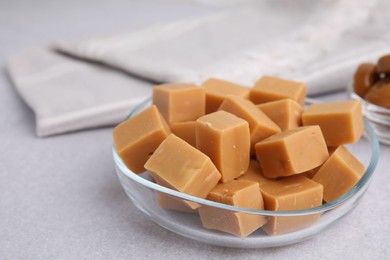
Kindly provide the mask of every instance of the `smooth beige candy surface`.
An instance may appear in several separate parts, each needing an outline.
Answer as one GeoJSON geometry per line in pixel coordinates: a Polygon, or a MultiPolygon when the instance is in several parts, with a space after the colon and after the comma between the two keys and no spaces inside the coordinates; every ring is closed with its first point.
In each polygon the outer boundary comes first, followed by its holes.
{"type": "Polygon", "coordinates": [[[210,158],[189,144],[173,134],[171,134],[163,141],[146,163],[145,167],[157,183],[163,186],[185,193],[202,198],[205,198],[209,192],[213,189],[218,182],[221,176],[217,169],[211,161],[210,158]]]}
{"type": "Polygon", "coordinates": [[[237,178],[237,180],[244,180],[256,182],[259,184],[260,189],[265,184],[270,183],[276,181],[273,179],[269,179],[265,177],[261,168],[258,161],[252,160],[251,159],[247,172],[237,178]]]}
{"type": "MultiPolygon", "coordinates": [[[[264,225],[266,221],[265,217],[258,215],[232,211],[205,206],[203,206],[198,209],[203,226],[210,229],[215,229],[241,237],[245,237],[264,225]]],[[[242,181],[233,180],[227,183],[218,184],[210,193],[207,197],[208,200],[239,207],[259,210],[264,209],[263,200],[260,192],[258,183],[254,182],[241,180],[242,181]]]]}
{"type": "Polygon", "coordinates": [[[174,123],[170,126],[172,133],[179,137],[193,146],[196,147],[196,121],[187,121],[189,122],[184,122],[174,123]]]}
{"type": "Polygon", "coordinates": [[[208,156],[209,156],[218,169],[222,176],[220,182],[227,182],[241,175],[247,171],[249,165],[250,155],[250,134],[248,122],[232,114],[225,111],[217,111],[199,118],[197,121],[196,130],[196,136],[197,148],[208,156]]]}
{"type": "Polygon", "coordinates": [[[116,126],[113,131],[113,139],[115,148],[118,154],[126,166],[135,173],[141,173],[145,171],[144,165],[151,155],[160,144],[170,133],[169,127],[155,105],[152,106],[116,126]]]}
{"type": "Polygon", "coordinates": [[[302,125],[301,120],[301,116],[303,111],[303,107],[295,101],[291,99],[283,99],[275,101],[269,102],[257,105],[258,108],[263,112],[274,122],[280,127],[282,131],[298,127],[302,125]]]}
{"type": "Polygon", "coordinates": [[[354,157],[344,146],[339,146],[331,155],[327,161],[319,168],[317,172],[312,179],[312,180],[317,182],[323,185],[324,189],[324,199],[326,202],[330,202],[338,198],[351,189],[361,178],[365,171],[365,167],[361,164],[359,160],[354,157]]]}
{"type": "Polygon", "coordinates": [[[314,168],[322,164],[328,157],[328,150],[319,126],[306,126],[288,130],[272,136],[256,144],[255,148],[257,157],[259,161],[265,177],[271,178],[275,178],[283,176],[288,176],[305,172],[314,168]]]}
{"type": "MultiPolygon", "coordinates": [[[[266,184],[261,187],[264,203],[265,210],[279,211],[300,210],[311,208],[322,205],[323,193],[323,189],[322,185],[303,176],[293,176],[266,184]]],[[[310,215],[293,217],[290,216],[286,217],[284,216],[270,217],[267,224],[263,228],[268,234],[275,235],[286,233],[308,226],[318,220],[320,214],[314,214],[310,215]]]]}
{"type": "Polygon", "coordinates": [[[233,114],[245,120],[249,123],[250,132],[251,136],[251,154],[255,154],[254,146],[258,142],[268,137],[277,133],[281,132],[280,127],[276,124],[264,113],[255,106],[251,101],[239,97],[228,95],[224,100],[218,110],[223,110],[233,114]]]}
{"type": "Polygon", "coordinates": [[[364,129],[361,102],[354,100],[344,101],[329,102],[310,105],[302,114],[302,122],[304,126],[313,125],[319,125],[324,136],[327,146],[338,146],[343,144],[354,143],[360,138],[363,133],[364,129]]]}
{"type": "Polygon", "coordinates": [[[174,84],[168,84],[158,85],[153,88],[153,93],[152,100],[168,123],[169,124],[179,122],[194,121],[199,117],[205,115],[205,94],[204,87],[199,86],[191,84],[181,83],[176,83],[174,84]]]}
{"type": "Polygon", "coordinates": [[[288,98],[292,99],[299,103],[303,107],[306,94],[306,85],[303,83],[270,76],[264,76],[258,80],[250,91],[250,99],[253,103],[258,104],[288,98]]]}
{"type": "Polygon", "coordinates": [[[249,88],[230,82],[223,80],[215,78],[210,78],[201,85],[205,88],[206,98],[206,114],[211,113],[217,111],[224,99],[228,95],[232,95],[244,98],[249,98],[249,88]]]}

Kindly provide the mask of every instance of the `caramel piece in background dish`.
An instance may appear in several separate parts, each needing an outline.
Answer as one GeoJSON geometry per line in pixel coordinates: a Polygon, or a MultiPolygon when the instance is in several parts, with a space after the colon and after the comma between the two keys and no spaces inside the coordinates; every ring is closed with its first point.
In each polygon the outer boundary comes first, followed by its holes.
{"type": "MultiPolygon", "coordinates": [[[[307,178],[299,175],[286,178],[270,183],[263,185],[261,189],[263,194],[264,206],[266,210],[279,211],[301,210],[308,209],[322,205],[323,193],[323,189],[322,185],[307,178]]],[[[310,214],[312,215],[296,216],[281,216],[269,217],[267,224],[262,228],[265,232],[271,235],[278,235],[294,231],[310,225],[317,221],[320,215],[321,214],[310,214]]]]}
{"type": "Polygon", "coordinates": [[[303,107],[295,101],[291,99],[283,99],[275,101],[269,102],[257,105],[257,108],[264,112],[266,115],[280,127],[282,131],[298,127],[302,125],[301,120],[301,116],[303,111],[303,107]]]}
{"type": "Polygon", "coordinates": [[[144,165],[151,155],[157,148],[160,144],[170,133],[169,127],[164,119],[158,110],[156,106],[152,105],[152,106],[116,126],[113,131],[113,136],[114,146],[118,154],[126,166],[135,173],[141,173],[145,171],[144,165]]]}
{"type": "Polygon", "coordinates": [[[294,100],[302,106],[304,105],[305,98],[306,94],[306,85],[303,83],[270,76],[264,76],[258,80],[250,91],[250,99],[253,103],[258,104],[282,99],[289,98],[294,100]]]}
{"type": "Polygon", "coordinates": [[[240,97],[247,99],[249,98],[249,88],[233,83],[223,80],[215,78],[210,78],[201,85],[205,88],[206,98],[206,113],[208,114],[217,111],[224,99],[228,95],[232,95],[240,97]]]}
{"type": "MultiPolygon", "coordinates": [[[[163,186],[191,195],[202,198],[206,198],[207,194],[213,189],[218,182],[221,176],[217,169],[211,161],[210,158],[189,144],[173,134],[171,134],[163,141],[146,163],[145,167],[157,183],[163,186]]],[[[189,204],[190,207],[194,205],[189,204]]]]}
{"type": "Polygon", "coordinates": [[[382,107],[390,109],[390,83],[389,79],[386,83],[378,82],[368,90],[365,96],[365,99],[369,102],[382,107]]]}
{"type": "Polygon", "coordinates": [[[256,144],[255,148],[257,157],[259,161],[265,177],[271,178],[275,178],[283,176],[288,176],[305,172],[314,168],[322,164],[328,157],[328,150],[319,126],[305,126],[288,130],[272,136],[256,144]]]}
{"type": "Polygon", "coordinates": [[[241,175],[247,171],[249,165],[250,155],[250,134],[248,122],[232,114],[225,111],[217,111],[199,118],[197,121],[196,130],[196,136],[197,148],[202,152],[209,156],[218,169],[222,176],[220,182],[227,182],[241,175]]]}
{"type": "Polygon", "coordinates": [[[302,114],[302,121],[304,126],[313,125],[319,125],[324,136],[327,146],[338,146],[343,144],[354,143],[360,138],[363,133],[364,129],[362,113],[362,107],[360,102],[356,100],[351,100],[349,101],[343,101],[329,102],[310,105],[302,114]]]}
{"type": "Polygon", "coordinates": [[[154,86],[153,91],[152,101],[157,107],[163,116],[169,124],[180,122],[193,121],[205,114],[205,92],[203,87],[191,84],[181,83],[176,83],[174,84],[166,84],[154,86]]]}
{"type": "Polygon", "coordinates": [[[364,98],[365,95],[370,87],[374,84],[377,79],[377,69],[375,64],[369,63],[363,63],[361,64],[360,64],[354,75],[354,89],[355,93],[359,95],[360,97],[364,98]]]}
{"type": "Polygon", "coordinates": [[[196,147],[196,121],[187,121],[189,122],[184,122],[174,123],[170,126],[172,133],[179,137],[193,146],[196,147]]]}
{"type": "Polygon", "coordinates": [[[389,55],[381,56],[383,57],[379,58],[377,65],[377,72],[380,73],[390,73],[390,53],[389,55]]]}
{"type": "Polygon", "coordinates": [[[251,154],[255,155],[255,151],[254,147],[256,143],[268,137],[277,133],[281,132],[280,127],[275,123],[264,113],[255,106],[251,101],[243,99],[239,97],[228,95],[224,100],[218,110],[223,110],[227,112],[231,113],[245,120],[249,123],[251,144],[251,154]]]}
{"type": "Polygon", "coordinates": [[[354,157],[344,146],[339,146],[332,154],[326,162],[319,168],[317,172],[312,179],[312,180],[317,182],[323,185],[324,189],[324,201],[329,202],[333,201],[341,196],[353,187],[361,178],[365,171],[365,167],[361,164],[359,160],[354,157]]]}
{"type": "MultiPolygon", "coordinates": [[[[201,206],[198,210],[202,223],[205,228],[218,230],[224,232],[229,233],[242,238],[246,237],[255,231],[266,223],[266,217],[259,215],[241,212],[237,212],[206,206],[201,206]]],[[[219,184],[211,191],[207,197],[208,200],[239,207],[260,210],[264,209],[263,199],[260,192],[258,183],[249,181],[239,180],[233,180],[227,183],[219,184]]]]}

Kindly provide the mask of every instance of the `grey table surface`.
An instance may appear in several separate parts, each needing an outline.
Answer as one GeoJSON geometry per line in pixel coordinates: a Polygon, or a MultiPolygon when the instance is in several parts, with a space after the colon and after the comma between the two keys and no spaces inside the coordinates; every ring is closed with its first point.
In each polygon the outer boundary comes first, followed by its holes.
{"type": "Polygon", "coordinates": [[[205,6],[192,1],[130,1],[120,0],[95,2],[91,0],[83,1],[22,1],[0,0],[0,62],[2,69],[0,77],[0,259],[207,259],[292,259],[390,259],[390,204],[389,199],[390,175],[390,147],[381,146],[381,156],[376,175],[366,195],[357,209],[333,226],[309,241],[279,248],[246,250],[216,247],[187,239],[166,230],[149,220],[132,204],[123,191],[115,174],[111,151],[111,128],[96,129],[46,138],[35,137],[34,114],[17,95],[5,70],[6,57],[26,48],[44,45],[54,40],[125,31],[161,21],[166,21],[192,14],[205,12],[216,7],[205,6]]]}

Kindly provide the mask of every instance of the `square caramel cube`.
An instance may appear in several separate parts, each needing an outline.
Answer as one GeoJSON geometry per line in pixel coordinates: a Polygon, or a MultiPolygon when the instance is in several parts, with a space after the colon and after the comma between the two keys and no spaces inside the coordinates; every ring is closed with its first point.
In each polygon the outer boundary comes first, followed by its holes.
{"type": "Polygon", "coordinates": [[[256,143],[268,137],[277,133],[281,132],[280,127],[276,124],[264,113],[255,106],[251,101],[236,96],[228,95],[224,100],[218,110],[223,110],[227,112],[231,113],[245,120],[249,123],[250,132],[251,136],[251,154],[255,154],[255,150],[254,147],[256,143]]]}
{"type": "Polygon", "coordinates": [[[303,107],[295,101],[291,99],[282,99],[257,105],[257,107],[263,112],[274,122],[280,127],[282,131],[298,127],[302,125],[301,120],[301,116],[303,111],[303,107]]]}
{"type": "Polygon", "coordinates": [[[222,176],[220,182],[227,182],[243,174],[248,169],[250,157],[250,134],[248,122],[232,114],[225,111],[217,111],[199,118],[197,121],[196,130],[196,138],[197,148],[211,158],[222,176]]]}
{"type": "Polygon", "coordinates": [[[193,84],[179,83],[174,84],[166,84],[160,85],[153,87],[153,93],[152,100],[168,123],[169,124],[175,123],[177,122],[194,121],[199,117],[205,115],[205,94],[204,87],[198,86],[193,84]]]}
{"type": "MultiPolygon", "coordinates": [[[[265,210],[279,211],[300,210],[311,208],[322,205],[323,193],[323,189],[322,185],[303,176],[297,175],[299,176],[293,176],[269,183],[266,184],[261,187],[264,203],[265,210]]],[[[294,231],[312,224],[318,220],[320,214],[310,214],[312,215],[296,216],[281,216],[269,217],[267,224],[262,228],[265,232],[271,235],[277,235],[294,231]]]]}
{"type": "Polygon", "coordinates": [[[161,143],[149,159],[145,164],[145,167],[157,183],[163,186],[191,195],[202,198],[205,198],[209,192],[213,189],[218,182],[221,176],[217,169],[211,161],[210,158],[189,144],[173,134],[171,134],[161,143]]]}
{"type": "Polygon", "coordinates": [[[196,147],[196,132],[195,134],[196,126],[196,121],[190,121],[186,122],[180,122],[171,124],[170,128],[171,128],[172,133],[179,137],[188,143],[195,147],[196,147]]]}
{"type": "Polygon", "coordinates": [[[354,143],[360,138],[363,133],[364,129],[361,103],[356,100],[351,100],[349,101],[343,101],[329,102],[310,105],[302,114],[302,119],[303,125],[319,125],[324,136],[326,142],[328,146],[338,146],[343,144],[354,143]]]}
{"type": "Polygon", "coordinates": [[[247,99],[249,98],[249,88],[230,82],[220,79],[214,78],[210,78],[201,85],[205,88],[206,98],[206,113],[208,114],[217,111],[224,99],[228,95],[232,95],[240,97],[247,99]]]}
{"type": "Polygon", "coordinates": [[[365,168],[363,164],[357,159],[343,146],[338,146],[335,150],[330,156],[328,160],[318,169],[312,180],[317,182],[323,185],[324,189],[324,199],[326,202],[330,202],[336,199],[341,196],[352,188],[360,179],[365,172],[365,168]]]}
{"type": "Polygon", "coordinates": [[[169,127],[164,119],[158,110],[156,106],[152,105],[152,106],[116,126],[113,131],[113,135],[114,147],[124,163],[129,169],[135,173],[141,173],[145,171],[144,165],[151,155],[160,144],[170,133],[169,127]]]}
{"type": "Polygon", "coordinates": [[[250,99],[253,103],[258,104],[288,98],[294,100],[303,107],[306,94],[306,85],[303,83],[270,76],[264,76],[258,80],[250,91],[250,99]]]}
{"type": "MultiPolygon", "coordinates": [[[[245,237],[252,233],[266,223],[265,217],[260,215],[250,214],[242,212],[235,212],[227,210],[206,206],[201,206],[198,210],[203,226],[209,229],[214,229],[241,237],[245,237]]],[[[259,189],[259,185],[255,182],[240,180],[233,180],[227,183],[219,184],[208,194],[207,199],[209,200],[234,206],[259,210],[264,209],[263,200],[259,189]]]]}
{"type": "Polygon", "coordinates": [[[306,126],[288,130],[272,136],[260,142],[255,145],[256,154],[265,177],[271,178],[275,178],[283,176],[288,176],[305,172],[314,168],[322,164],[328,157],[328,150],[319,126],[306,126]]]}

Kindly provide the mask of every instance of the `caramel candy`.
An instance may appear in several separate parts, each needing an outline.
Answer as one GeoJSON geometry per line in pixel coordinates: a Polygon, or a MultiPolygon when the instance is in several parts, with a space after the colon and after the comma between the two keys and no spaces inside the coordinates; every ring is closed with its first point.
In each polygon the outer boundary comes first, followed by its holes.
{"type": "Polygon", "coordinates": [[[205,115],[205,92],[203,87],[198,86],[191,84],[179,83],[174,84],[166,84],[155,86],[153,89],[153,104],[155,104],[165,119],[170,124],[178,122],[195,121],[199,117],[205,115]]]}
{"type": "MultiPolygon", "coordinates": [[[[266,220],[264,216],[240,212],[236,212],[212,207],[206,206],[202,206],[198,210],[202,223],[205,228],[218,230],[244,238],[265,224],[266,220]]],[[[249,181],[243,181],[233,180],[227,183],[219,184],[210,192],[206,199],[217,202],[239,207],[261,210],[264,209],[263,200],[257,183],[249,181]]]]}
{"type": "Polygon", "coordinates": [[[250,99],[254,104],[264,103],[277,100],[288,98],[292,99],[299,103],[302,107],[304,105],[304,101],[306,93],[306,85],[303,83],[293,81],[269,76],[264,76],[256,82],[254,87],[250,91],[250,99]]]}
{"type": "Polygon", "coordinates": [[[358,182],[365,171],[365,167],[343,146],[339,146],[332,154],[329,158],[319,169],[315,175],[312,180],[317,182],[323,185],[324,189],[324,199],[326,202],[330,202],[338,198],[348,191],[358,182]]]}
{"type": "MultiPolygon", "coordinates": [[[[266,210],[278,211],[301,210],[311,208],[322,205],[323,189],[322,185],[302,176],[291,176],[293,177],[286,178],[263,185],[261,189],[262,191],[264,202],[264,206],[266,210]]],[[[263,228],[268,234],[277,235],[297,230],[310,225],[317,221],[319,217],[319,214],[311,214],[313,215],[295,216],[284,216],[270,217],[267,224],[263,228]]]]}
{"type": "Polygon", "coordinates": [[[189,122],[185,122],[175,123],[171,124],[171,129],[172,133],[179,137],[188,143],[195,147],[196,147],[196,132],[195,134],[196,126],[196,122],[194,121],[187,121],[189,122]]]}
{"type": "Polygon", "coordinates": [[[245,120],[249,123],[250,132],[251,136],[251,154],[255,154],[254,145],[258,142],[268,137],[277,133],[281,132],[279,126],[274,123],[268,116],[256,107],[251,101],[243,99],[239,97],[229,95],[225,98],[220,107],[219,110],[223,110],[233,114],[245,120]]]}
{"type": "Polygon", "coordinates": [[[275,180],[266,178],[264,175],[262,170],[258,162],[254,160],[251,160],[249,166],[248,170],[242,175],[237,178],[237,180],[244,180],[256,182],[259,184],[260,189],[265,184],[272,182],[276,181],[275,180]]]}
{"type": "Polygon", "coordinates": [[[200,206],[200,205],[194,202],[183,200],[173,196],[167,195],[167,194],[156,191],[155,193],[156,197],[156,201],[159,206],[163,208],[178,211],[189,213],[197,213],[197,208],[201,207],[200,206]]]}
{"type": "Polygon", "coordinates": [[[376,65],[371,63],[362,63],[364,64],[360,64],[354,76],[354,90],[356,94],[363,98],[365,95],[367,91],[374,83],[376,79],[377,75],[376,69],[376,65]]]}
{"type": "Polygon", "coordinates": [[[207,156],[189,144],[173,134],[171,134],[163,141],[146,163],[145,167],[158,184],[185,193],[202,198],[205,198],[209,192],[213,189],[218,182],[221,176],[215,166],[207,156]]]}
{"type": "Polygon", "coordinates": [[[371,87],[367,92],[365,98],[367,101],[376,105],[386,108],[390,108],[390,82],[383,83],[379,82],[378,83],[371,87]]]}
{"type": "Polygon", "coordinates": [[[288,130],[272,136],[256,144],[255,150],[265,177],[272,178],[283,176],[287,176],[305,172],[322,164],[328,157],[328,152],[327,147],[319,126],[308,126],[304,127],[300,127],[288,130]]]}
{"type": "Polygon", "coordinates": [[[232,114],[225,111],[218,111],[199,118],[196,125],[196,136],[197,148],[204,153],[209,156],[220,172],[222,176],[220,182],[227,182],[243,174],[248,168],[250,157],[250,134],[248,122],[232,114]]]}
{"type": "Polygon", "coordinates": [[[155,105],[151,106],[140,113],[130,118],[116,126],[113,131],[113,139],[115,148],[118,154],[126,166],[135,173],[141,173],[145,171],[144,166],[145,162],[149,159],[150,156],[160,144],[170,133],[169,127],[159,112],[155,105]]]}
{"type": "Polygon", "coordinates": [[[257,105],[258,108],[262,111],[274,122],[280,127],[282,131],[283,131],[301,126],[301,116],[303,111],[303,107],[295,101],[291,99],[282,99],[275,101],[269,102],[257,105]]]}
{"type": "Polygon", "coordinates": [[[377,69],[378,73],[390,73],[390,54],[388,55],[382,56],[378,61],[377,65],[377,69]]]}
{"type": "Polygon", "coordinates": [[[356,142],[361,136],[364,130],[361,103],[355,100],[349,101],[340,101],[314,104],[310,106],[303,112],[302,117],[303,125],[319,125],[324,136],[327,146],[338,146],[344,144],[356,142]]]}
{"type": "Polygon", "coordinates": [[[211,78],[207,80],[201,85],[205,88],[206,98],[206,113],[208,114],[217,111],[224,99],[227,95],[231,95],[238,96],[244,98],[249,98],[249,89],[240,85],[219,79],[211,78]]]}

